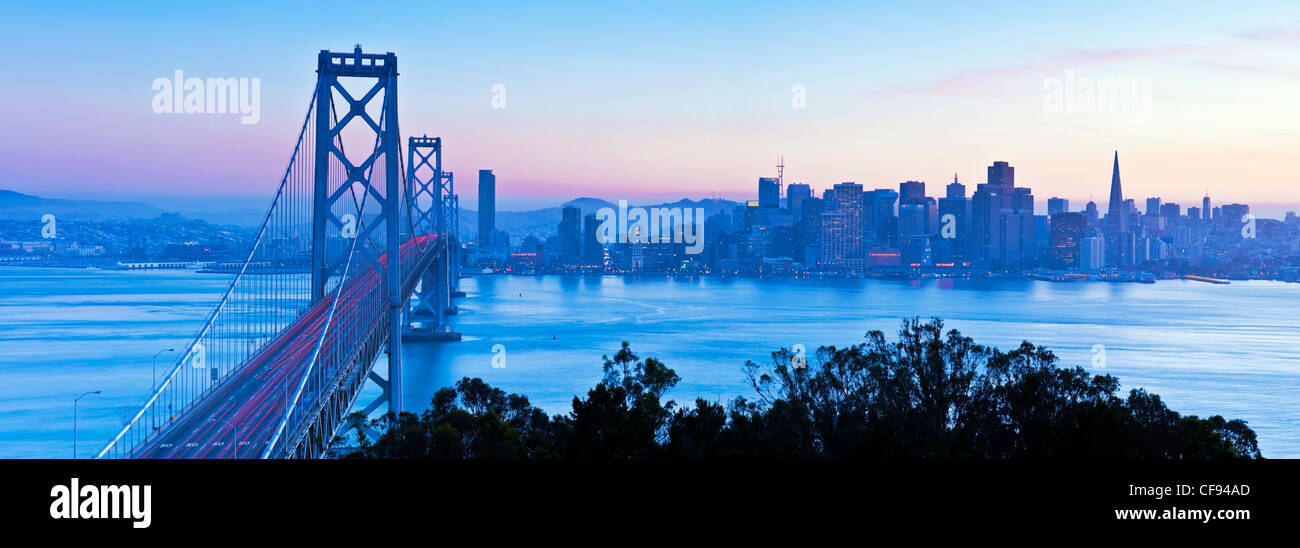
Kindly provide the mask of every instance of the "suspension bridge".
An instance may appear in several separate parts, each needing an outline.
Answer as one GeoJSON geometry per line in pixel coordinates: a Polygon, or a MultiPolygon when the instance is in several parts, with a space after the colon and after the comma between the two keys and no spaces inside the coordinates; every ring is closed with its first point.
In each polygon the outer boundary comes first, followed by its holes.
{"type": "Polygon", "coordinates": [[[458,203],[452,173],[443,171],[440,137],[409,137],[404,150],[398,123],[397,59],[393,53],[369,54],[357,47],[353,52],[319,52],[316,86],[287,165],[256,236],[222,297],[172,366],[157,382],[147,400],[97,454],[97,458],[313,458],[324,456],[356,407],[369,415],[386,404],[389,411],[402,412],[402,339],[446,341],[460,340],[447,323],[459,277],[458,203]],[[367,383],[379,386],[380,396],[362,407],[358,401],[367,383]],[[374,366],[387,355],[386,379],[374,366]]]}

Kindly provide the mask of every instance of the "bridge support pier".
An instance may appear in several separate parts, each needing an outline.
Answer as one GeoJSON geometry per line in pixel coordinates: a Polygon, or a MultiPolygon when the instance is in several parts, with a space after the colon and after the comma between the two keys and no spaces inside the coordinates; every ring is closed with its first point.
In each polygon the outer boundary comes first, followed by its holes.
{"type": "Polygon", "coordinates": [[[407,340],[446,342],[461,340],[461,335],[451,330],[447,317],[458,312],[449,302],[455,286],[452,274],[454,269],[452,262],[456,256],[455,217],[457,210],[453,174],[442,170],[441,159],[441,138],[409,137],[408,146],[408,191],[415,203],[416,226],[425,227],[436,235],[436,258],[424,273],[412,297],[412,306],[408,311],[404,323],[404,335],[407,340]]]}

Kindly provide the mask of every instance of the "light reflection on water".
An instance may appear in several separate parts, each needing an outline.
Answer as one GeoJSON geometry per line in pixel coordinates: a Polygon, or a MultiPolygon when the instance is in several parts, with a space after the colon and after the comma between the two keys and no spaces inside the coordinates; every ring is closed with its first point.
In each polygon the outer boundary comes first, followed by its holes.
{"type": "MultiPolygon", "coordinates": [[[[493,276],[462,280],[468,298],[456,300],[462,312],[453,321],[464,342],[405,344],[406,409],[423,410],[435,389],[472,375],[508,391],[524,394],[552,414],[567,412],[574,394],[584,394],[600,377],[601,354],[613,354],[625,339],[639,355],[660,358],[683,378],[670,397],[687,404],[698,397],[720,402],[751,393],[740,370],[745,360],[765,360],[779,347],[855,344],[873,328],[894,334],[903,316],[939,317],[979,342],[1007,349],[1026,340],[1052,348],[1065,364],[1091,368],[1094,344],[1106,346],[1106,372],[1118,376],[1126,387],[1145,387],[1182,413],[1245,418],[1257,432],[1266,457],[1300,457],[1300,317],[1293,309],[1300,300],[1300,285],[1269,282],[1235,282],[1226,286],[1167,280],[1156,284],[1074,283],[1009,280],[868,281],[493,276]],[[493,344],[506,346],[506,368],[492,368],[493,344]]],[[[145,397],[151,384],[150,357],[159,350],[183,344],[227,284],[228,277],[180,272],[104,272],[3,267],[0,280],[0,457],[63,457],[71,455],[71,398],[86,390],[105,390],[80,403],[80,455],[89,456],[145,397]]],[[[172,361],[159,358],[160,371],[172,361]]],[[[370,387],[362,403],[378,391],[370,387]]]]}

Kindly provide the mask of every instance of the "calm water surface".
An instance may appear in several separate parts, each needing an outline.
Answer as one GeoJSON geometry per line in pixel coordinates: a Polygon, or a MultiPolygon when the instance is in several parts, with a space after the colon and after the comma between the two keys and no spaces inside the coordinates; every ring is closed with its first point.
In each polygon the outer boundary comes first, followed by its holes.
{"type": "MultiPolygon", "coordinates": [[[[551,414],[567,412],[574,394],[584,394],[601,376],[601,354],[612,354],[625,339],[640,356],[655,356],[676,370],[683,380],[669,396],[686,403],[698,396],[719,402],[750,393],[740,367],[746,360],[765,361],[779,347],[855,344],[873,328],[893,335],[905,315],[936,316],[980,342],[1007,349],[1027,340],[1052,348],[1063,362],[1118,376],[1125,388],[1142,387],[1161,395],[1171,408],[1187,414],[1217,414],[1250,421],[1266,457],[1300,457],[1300,284],[1237,281],[1227,286],[1168,280],[1153,285],[1002,280],[953,280],[906,282],[867,280],[743,280],[540,276],[491,276],[463,280],[455,326],[466,337],[462,342],[405,344],[406,409],[423,410],[434,391],[464,376],[480,377],[496,387],[523,394],[551,414]],[[495,343],[506,347],[505,368],[491,367],[495,343]],[[1093,368],[1093,346],[1105,345],[1105,370],[1093,368]]],[[[185,272],[124,272],[0,267],[0,457],[72,457],[72,398],[90,389],[104,392],[84,398],[78,407],[79,454],[85,458],[98,449],[150,392],[152,354],[184,345],[227,285],[229,277],[185,272]]],[[[173,363],[175,353],[158,358],[160,372],[173,363]]]]}

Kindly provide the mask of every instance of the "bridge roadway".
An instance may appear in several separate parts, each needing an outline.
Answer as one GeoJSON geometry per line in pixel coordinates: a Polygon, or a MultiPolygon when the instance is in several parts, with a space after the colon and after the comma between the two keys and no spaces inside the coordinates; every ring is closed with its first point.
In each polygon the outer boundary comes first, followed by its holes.
{"type": "MultiPolygon", "coordinates": [[[[309,367],[312,354],[334,297],[331,293],[316,303],[250,360],[179,416],[167,422],[158,435],[139,446],[131,456],[137,458],[235,458],[258,458],[283,418],[287,400],[309,367]]],[[[345,322],[353,318],[364,292],[382,283],[382,272],[372,265],[364,273],[349,280],[339,295],[340,303],[335,313],[334,322],[345,322]]],[[[400,265],[411,264],[411,256],[428,236],[414,237],[402,245],[400,265]]],[[[385,300],[383,313],[387,313],[387,294],[380,293],[385,300]]],[[[386,256],[380,256],[380,264],[386,263],[386,256]]]]}

